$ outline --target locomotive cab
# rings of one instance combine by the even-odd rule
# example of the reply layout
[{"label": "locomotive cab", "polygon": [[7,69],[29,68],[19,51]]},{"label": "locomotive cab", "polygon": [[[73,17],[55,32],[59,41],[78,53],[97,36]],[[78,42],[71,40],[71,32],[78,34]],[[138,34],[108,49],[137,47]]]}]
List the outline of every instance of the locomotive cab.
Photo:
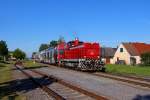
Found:
[{"label": "locomotive cab", "polygon": [[67,44],[68,47],[70,48],[76,46],[84,44],[82,43],[84,42],[77,40],[79,39],[75,39],[75,41],[69,41]]},{"label": "locomotive cab", "polygon": [[66,66],[70,66],[70,67],[82,70],[104,70],[105,68],[104,69],[104,64],[100,59],[100,55],[101,55],[99,51],[100,51],[100,48],[99,43],[85,43],[81,41],[80,41],[77,39],[73,40],[75,41],[71,41],[67,43],[62,43],[57,46],[57,51],[58,51],[57,55],[57,59],[59,63],[59,65]]}]

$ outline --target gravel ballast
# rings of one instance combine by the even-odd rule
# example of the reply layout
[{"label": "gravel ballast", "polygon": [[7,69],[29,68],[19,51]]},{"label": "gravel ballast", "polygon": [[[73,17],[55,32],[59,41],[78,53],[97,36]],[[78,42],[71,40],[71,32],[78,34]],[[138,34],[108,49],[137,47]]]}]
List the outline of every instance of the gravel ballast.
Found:
[{"label": "gravel ballast", "polygon": [[97,94],[105,96],[110,99],[115,100],[131,100],[141,97],[139,98],[143,98],[149,96],[150,96],[150,89],[138,86],[133,86],[135,85],[125,83],[110,79],[96,76],[89,74],[75,71],[62,68],[51,66],[51,67],[35,69],[36,70],[43,72],[50,75],[53,75],[66,81],[83,88],[87,90],[91,91]]}]

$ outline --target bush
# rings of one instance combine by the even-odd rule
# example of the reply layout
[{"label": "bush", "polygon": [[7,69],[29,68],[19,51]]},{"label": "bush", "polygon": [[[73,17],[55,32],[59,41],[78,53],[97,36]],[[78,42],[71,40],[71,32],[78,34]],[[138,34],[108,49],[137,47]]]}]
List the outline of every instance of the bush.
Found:
[{"label": "bush", "polygon": [[25,59],[26,55],[25,52],[21,51],[23,50],[17,49],[13,52],[13,57],[17,58],[15,59],[19,59],[22,60],[20,59]]},{"label": "bush", "polygon": [[146,52],[148,53],[143,53],[141,56],[141,60],[142,64],[146,66],[150,66],[150,52]]}]

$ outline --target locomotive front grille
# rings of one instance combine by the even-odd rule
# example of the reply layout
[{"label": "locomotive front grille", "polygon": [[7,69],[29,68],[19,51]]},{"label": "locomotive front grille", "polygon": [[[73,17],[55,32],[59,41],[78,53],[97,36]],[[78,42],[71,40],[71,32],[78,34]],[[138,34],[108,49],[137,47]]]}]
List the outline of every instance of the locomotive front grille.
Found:
[{"label": "locomotive front grille", "polygon": [[79,66],[78,67],[82,69],[80,70],[102,70],[103,66],[104,68],[104,64],[101,60],[87,59],[83,59],[85,60],[80,60],[79,62]]}]

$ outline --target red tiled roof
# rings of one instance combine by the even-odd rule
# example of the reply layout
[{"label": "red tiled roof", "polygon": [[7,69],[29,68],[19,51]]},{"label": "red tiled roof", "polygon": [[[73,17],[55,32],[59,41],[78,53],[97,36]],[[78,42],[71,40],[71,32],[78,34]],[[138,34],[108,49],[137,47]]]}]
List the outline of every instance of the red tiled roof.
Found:
[{"label": "red tiled roof", "polygon": [[140,55],[146,52],[150,52],[150,44],[142,43],[132,43],[132,44],[136,49],[137,50],[139,55]]},{"label": "red tiled roof", "polygon": [[130,54],[130,55],[134,56],[138,56],[142,54],[142,53],[149,52],[150,52],[150,44],[142,43],[123,43],[124,46]]}]

